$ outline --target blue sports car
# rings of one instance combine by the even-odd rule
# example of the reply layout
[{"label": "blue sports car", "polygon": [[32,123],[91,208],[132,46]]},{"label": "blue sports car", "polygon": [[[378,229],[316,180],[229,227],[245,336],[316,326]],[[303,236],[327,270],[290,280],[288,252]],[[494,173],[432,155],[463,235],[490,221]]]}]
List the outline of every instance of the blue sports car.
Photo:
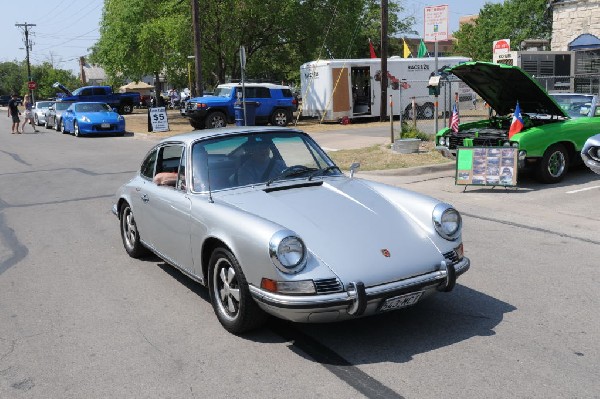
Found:
[{"label": "blue sports car", "polygon": [[95,134],[115,134],[123,137],[125,130],[125,121],[122,115],[120,115],[107,104],[98,102],[78,102],[70,105],[63,114],[61,124],[61,129],[62,133],[71,133],[78,137],[82,135]]}]

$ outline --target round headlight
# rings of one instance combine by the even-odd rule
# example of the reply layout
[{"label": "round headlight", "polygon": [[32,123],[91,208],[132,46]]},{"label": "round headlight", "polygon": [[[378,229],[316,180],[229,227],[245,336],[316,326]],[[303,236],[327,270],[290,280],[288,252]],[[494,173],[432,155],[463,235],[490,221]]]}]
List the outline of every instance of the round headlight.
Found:
[{"label": "round headlight", "polygon": [[297,273],[303,269],[305,265],[306,249],[302,240],[290,231],[280,231],[273,236],[269,245],[269,251],[271,259],[276,267],[283,272],[288,274]]},{"label": "round headlight", "polygon": [[445,136],[444,138],[443,136],[439,138],[439,144],[443,146],[445,145]]},{"label": "round headlight", "polygon": [[438,234],[445,239],[452,241],[457,239],[460,234],[462,225],[462,219],[458,211],[447,204],[438,204],[434,209],[432,216],[433,223]]}]

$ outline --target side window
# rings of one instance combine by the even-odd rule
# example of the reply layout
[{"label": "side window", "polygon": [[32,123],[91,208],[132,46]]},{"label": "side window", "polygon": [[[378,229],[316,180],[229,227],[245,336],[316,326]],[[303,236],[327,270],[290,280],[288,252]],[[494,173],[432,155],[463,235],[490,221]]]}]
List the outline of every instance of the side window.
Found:
[{"label": "side window", "polygon": [[259,98],[271,98],[271,94],[269,89],[265,87],[257,87],[256,90],[256,97]]},{"label": "side window", "polygon": [[85,88],[87,89],[83,89],[79,94],[82,96],[88,96],[92,95],[92,89],[90,88]]},{"label": "side window", "polygon": [[293,95],[290,89],[282,89],[281,92],[282,92],[282,96],[286,98],[290,98],[294,96]]},{"label": "side window", "polygon": [[93,90],[93,94],[96,95],[104,95],[106,91],[105,90],[104,88],[94,88]]},{"label": "side window", "polygon": [[181,162],[184,147],[180,144],[168,144],[158,149],[158,155],[156,163],[156,173],[153,178],[153,180],[156,184],[161,185],[176,187],[177,185],[179,173],[179,169]]},{"label": "side window", "polygon": [[246,98],[256,98],[257,96],[257,92],[256,87],[246,87],[245,90]]},{"label": "side window", "polygon": [[148,178],[148,179],[152,179],[154,175],[155,163],[156,165],[157,150],[153,149],[147,156],[142,163],[141,167],[140,172],[141,175]]},{"label": "side window", "polygon": [[600,116],[600,105],[598,105],[595,109],[594,117],[595,116]]},{"label": "side window", "polygon": [[187,158],[185,149],[184,147],[183,153],[182,153],[180,162],[177,182],[176,184],[176,188],[182,191],[186,191],[186,158]]}]

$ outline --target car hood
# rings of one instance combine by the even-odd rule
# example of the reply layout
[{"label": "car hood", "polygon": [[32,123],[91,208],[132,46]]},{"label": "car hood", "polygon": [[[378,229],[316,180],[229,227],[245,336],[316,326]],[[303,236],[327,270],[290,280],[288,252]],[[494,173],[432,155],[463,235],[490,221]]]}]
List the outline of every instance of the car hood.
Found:
[{"label": "car hood", "polygon": [[72,96],[72,92],[70,91],[63,85],[59,82],[55,82],[52,86],[54,88],[58,88],[68,96]]},{"label": "car hood", "polygon": [[[273,191],[255,190],[220,197],[226,203],[276,223],[294,231],[302,238],[311,252],[324,263],[345,283],[352,281],[361,281],[369,286],[402,279],[436,270],[444,258],[424,229],[413,220],[414,215],[408,215],[365,184],[355,179],[328,179],[321,186],[291,188]],[[428,220],[421,223],[432,223]]]},{"label": "car hood", "polygon": [[518,100],[522,113],[529,114],[543,114],[567,117],[561,107],[523,70],[515,66],[483,62],[467,62],[448,69],[472,89],[493,109],[500,115],[506,115],[513,112]]},{"label": "car hood", "polygon": [[209,96],[196,97],[192,98],[188,101],[198,103],[204,103],[209,105],[214,104],[221,104],[229,102],[230,99],[227,97],[216,96],[212,96],[208,95]]},{"label": "car hood", "polygon": [[88,117],[90,120],[95,121],[114,120],[118,119],[118,114],[115,113],[111,111],[106,111],[104,112],[98,112],[83,114],[79,114],[78,113],[77,118]]}]

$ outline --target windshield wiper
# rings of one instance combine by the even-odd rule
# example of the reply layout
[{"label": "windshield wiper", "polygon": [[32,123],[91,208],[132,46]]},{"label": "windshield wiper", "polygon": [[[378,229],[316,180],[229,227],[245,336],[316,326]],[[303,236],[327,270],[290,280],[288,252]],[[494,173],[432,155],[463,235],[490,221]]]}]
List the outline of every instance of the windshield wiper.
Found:
[{"label": "windshield wiper", "polygon": [[301,165],[295,165],[290,167],[286,168],[279,174],[271,179],[267,181],[266,186],[268,186],[274,182],[274,181],[283,179],[287,177],[291,177],[300,175],[317,170],[316,168],[311,168]]},{"label": "windshield wiper", "polygon": [[341,174],[341,171],[338,166],[334,165],[324,168],[320,169],[319,169],[312,173],[310,175],[308,179],[309,181],[313,179],[311,178],[321,175],[323,175],[332,170],[338,170]]}]

